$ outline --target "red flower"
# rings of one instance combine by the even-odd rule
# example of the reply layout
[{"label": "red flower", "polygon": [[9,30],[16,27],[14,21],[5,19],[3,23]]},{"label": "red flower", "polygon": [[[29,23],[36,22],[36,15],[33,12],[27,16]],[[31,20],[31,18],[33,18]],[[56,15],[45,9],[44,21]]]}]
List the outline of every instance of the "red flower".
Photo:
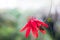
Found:
[{"label": "red flower", "polygon": [[35,18],[30,18],[30,19],[26,25],[25,24],[24,28],[21,29],[20,32],[24,32],[22,31],[26,30],[26,36],[25,34],[26,38],[29,36],[30,32],[31,30],[33,35],[36,39],[38,36],[38,30],[39,30],[44,34],[47,32],[41,27],[45,27],[48,28],[48,25],[46,23],[42,22]]}]

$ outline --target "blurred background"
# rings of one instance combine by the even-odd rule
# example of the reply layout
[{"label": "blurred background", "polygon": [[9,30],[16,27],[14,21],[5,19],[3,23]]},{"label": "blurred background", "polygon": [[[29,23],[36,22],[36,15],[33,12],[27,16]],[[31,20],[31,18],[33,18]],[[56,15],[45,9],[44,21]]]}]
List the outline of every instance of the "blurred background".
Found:
[{"label": "blurred background", "polygon": [[[60,40],[60,0],[0,0],[0,40]],[[22,32],[19,32],[22,27],[23,29],[23,27],[27,22],[27,18],[28,16],[32,16],[37,18],[38,19],[43,21],[49,25],[49,27],[47,30],[45,27],[45,29],[47,33],[45,34],[41,34],[43,33],[39,32],[39,37],[35,39],[35,38],[30,34],[28,38],[25,37],[25,31],[21,33]]]}]

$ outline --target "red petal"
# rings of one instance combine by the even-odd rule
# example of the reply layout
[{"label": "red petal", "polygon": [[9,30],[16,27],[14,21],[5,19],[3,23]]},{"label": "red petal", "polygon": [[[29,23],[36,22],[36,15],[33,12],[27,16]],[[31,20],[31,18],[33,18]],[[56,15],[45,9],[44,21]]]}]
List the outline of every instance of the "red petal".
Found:
[{"label": "red petal", "polygon": [[47,29],[48,27],[48,25],[46,23],[42,23],[42,25],[46,27]]},{"label": "red petal", "polygon": [[36,22],[39,27],[42,23],[42,22],[36,19],[34,21]]},{"label": "red petal", "polygon": [[28,21],[28,23],[24,26],[25,27],[21,29],[20,32],[23,32],[26,28],[30,27],[29,24],[30,26],[30,21]]},{"label": "red petal", "polygon": [[25,34],[26,38],[29,36],[30,32],[31,27],[30,29],[29,27],[26,31],[26,36]]},{"label": "red petal", "polygon": [[22,32],[27,28],[27,27],[26,26],[19,31]]},{"label": "red petal", "polygon": [[45,23],[38,20],[35,20],[35,21],[38,25],[38,26],[42,25],[46,27],[47,29],[48,27],[49,26]]},{"label": "red petal", "polygon": [[44,30],[39,30],[44,34],[46,34],[46,31]]},{"label": "red petal", "polygon": [[29,27],[30,22],[29,22],[19,31],[22,32],[27,28]]},{"label": "red petal", "polygon": [[33,19],[31,22],[31,26],[37,30],[38,30],[37,25],[34,21]]},{"label": "red petal", "polygon": [[38,31],[36,29],[32,29],[32,33],[35,38],[39,37],[38,36]]}]

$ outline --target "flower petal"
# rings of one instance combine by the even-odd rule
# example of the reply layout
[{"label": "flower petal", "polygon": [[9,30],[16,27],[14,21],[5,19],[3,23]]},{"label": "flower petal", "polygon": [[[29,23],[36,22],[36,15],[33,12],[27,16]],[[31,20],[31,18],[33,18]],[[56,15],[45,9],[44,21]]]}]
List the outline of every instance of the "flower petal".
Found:
[{"label": "flower petal", "polygon": [[29,21],[20,31],[21,32],[22,32],[29,27],[30,23]]},{"label": "flower petal", "polygon": [[40,32],[43,32],[41,33],[46,34],[46,31],[44,30],[40,30]]},{"label": "flower petal", "polygon": [[29,36],[30,32],[30,28],[31,30],[30,26],[26,31],[26,36],[25,34],[26,38]]},{"label": "flower petal", "polygon": [[34,20],[39,27],[42,23],[42,22],[36,19]]},{"label": "flower petal", "polygon": [[22,32],[27,28],[27,27],[26,26],[19,31]]},{"label": "flower petal", "polygon": [[36,29],[32,29],[32,33],[35,38],[39,37],[38,36],[38,31]]},{"label": "flower petal", "polygon": [[39,27],[41,25],[46,27],[47,29],[48,27],[48,25],[46,23],[42,22],[39,20],[35,20],[35,21],[38,25]]},{"label": "flower petal", "polygon": [[38,30],[37,25],[34,21],[33,19],[31,22],[31,26],[37,30]]},{"label": "flower petal", "polygon": [[46,27],[47,29],[48,27],[48,25],[46,23],[42,23],[42,25]]}]

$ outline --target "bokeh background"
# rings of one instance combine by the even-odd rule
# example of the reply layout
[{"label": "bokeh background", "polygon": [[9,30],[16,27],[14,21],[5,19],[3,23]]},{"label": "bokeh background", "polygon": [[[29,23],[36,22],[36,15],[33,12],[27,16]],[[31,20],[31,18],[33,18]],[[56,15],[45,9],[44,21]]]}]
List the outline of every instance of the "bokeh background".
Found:
[{"label": "bokeh background", "polygon": [[[0,40],[60,40],[60,0],[0,0]],[[41,34],[43,33],[39,32],[39,37],[35,39],[31,34],[30,34],[28,38],[25,37],[25,31],[21,33],[20,31],[21,27],[22,29],[23,27],[27,22],[27,18],[30,16],[31,16],[35,17],[40,20],[43,21],[49,25],[49,27],[47,30],[45,27],[45,29],[47,33],[45,34]]]}]

